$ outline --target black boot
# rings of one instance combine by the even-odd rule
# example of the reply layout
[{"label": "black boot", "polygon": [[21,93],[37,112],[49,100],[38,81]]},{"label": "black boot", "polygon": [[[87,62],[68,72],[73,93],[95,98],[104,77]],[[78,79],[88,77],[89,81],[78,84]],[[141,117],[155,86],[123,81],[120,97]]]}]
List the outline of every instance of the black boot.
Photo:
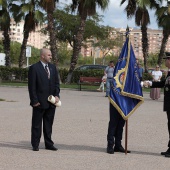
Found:
[{"label": "black boot", "polygon": [[168,150],[164,152],[161,152],[161,156],[162,155],[170,154],[170,148],[168,148]]},{"label": "black boot", "polygon": [[107,153],[110,154],[114,154],[114,150],[113,147],[107,147]]}]

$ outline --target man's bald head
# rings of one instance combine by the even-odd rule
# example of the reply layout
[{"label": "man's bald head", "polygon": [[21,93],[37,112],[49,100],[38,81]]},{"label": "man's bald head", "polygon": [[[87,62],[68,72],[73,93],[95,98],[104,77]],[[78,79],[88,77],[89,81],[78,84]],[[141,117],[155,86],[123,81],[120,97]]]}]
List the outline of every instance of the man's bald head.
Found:
[{"label": "man's bald head", "polygon": [[49,50],[50,49],[44,48],[40,50],[40,60],[45,63],[47,63],[51,62],[52,56],[51,51]]}]

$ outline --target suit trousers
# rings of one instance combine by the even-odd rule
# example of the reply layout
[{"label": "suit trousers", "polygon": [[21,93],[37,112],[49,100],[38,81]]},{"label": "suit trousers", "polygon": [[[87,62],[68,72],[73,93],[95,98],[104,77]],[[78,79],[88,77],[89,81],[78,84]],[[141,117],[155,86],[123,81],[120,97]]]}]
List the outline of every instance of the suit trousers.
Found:
[{"label": "suit trousers", "polygon": [[38,107],[33,107],[32,120],[31,137],[31,143],[33,147],[38,147],[39,145],[42,132],[42,121],[43,123],[43,130],[45,146],[47,147],[51,147],[54,144],[51,138],[52,132],[52,127],[55,114],[55,108],[48,107],[50,108],[46,109],[42,109]]},{"label": "suit trousers", "polygon": [[169,141],[168,146],[170,149],[170,111],[167,111],[167,115],[168,123],[168,127],[169,137]]},{"label": "suit trousers", "polygon": [[115,144],[115,148],[116,146],[117,148],[121,146],[121,142],[123,134],[123,128],[125,124],[125,121],[120,114],[112,104],[110,102],[110,119],[108,127],[108,133],[107,137],[108,147],[112,148]]}]

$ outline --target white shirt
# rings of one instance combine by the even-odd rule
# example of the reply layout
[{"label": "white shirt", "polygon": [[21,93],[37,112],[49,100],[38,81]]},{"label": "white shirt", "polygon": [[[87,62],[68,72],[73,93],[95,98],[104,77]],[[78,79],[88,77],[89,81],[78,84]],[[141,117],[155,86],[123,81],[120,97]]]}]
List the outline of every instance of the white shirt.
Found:
[{"label": "white shirt", "polygon": [[162,77],[162,72],[160,71],[152,71],[152,74],[154,81],[160,81],[160,77]]}]

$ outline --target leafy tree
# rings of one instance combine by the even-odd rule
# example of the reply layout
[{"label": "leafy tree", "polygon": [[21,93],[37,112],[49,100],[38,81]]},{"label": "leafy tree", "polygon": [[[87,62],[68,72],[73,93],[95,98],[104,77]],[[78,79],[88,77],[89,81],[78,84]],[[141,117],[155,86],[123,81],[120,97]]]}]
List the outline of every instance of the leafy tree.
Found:
[{"label": "leafy tree", "polygon": [[11,1],[9,0],[1,0],[0,3],[0,27],[2,32],[3,30],[3,37],[4,35],[3,42],[4,52],[6,57],[5,58],[5,65],[9,67],[11,67],[10,49],[10,37],[9,33],[10,29],[10,15]]},{"label": "leafy tree", "polygon": [[[13,41],[12,41],[10,45],[10,50],[11,62],[11,66],[16,66],[18,64],[19,56],[20,56],[21,44],[19,42]],[[34,47],[31,47],[31,58],[30,56],[29,61],[30,63],[28,64],[33,64],[37,62],[38,60],[39,62],[40,50]],[[5,52],[3,50],[3,43],[1,39],[0,42],[0,53],[1,53]]]},{"label": "leafy tree", "polygon": [[[127,14],[127,18],[132,18],[130,17],[135,16],[135,22],[137,26],[141,26],[142,38],[142,46],[144,62],[145,71],[147,72],[148,68],[147,64],[148,56],[148,49],[149,47],[147,33],[147,27],[149,23],[150,25],[150,18],[148,10],[148,8],[158,8],[159,4],[158,6],[157,0],[150,0],[151,1],[145,0],[128,0],[128,2],[127,6],[126,6],[125,10]],[[122,0],[121,3],[121,5],[124,4],[125,1],[127,1],[127,0]],[[158,0],[160,2],[163,0]]]},{"label": "leafy tree", "polygon": [[3,47],[3,43],[1,39],[0,41],[0,53],[4,53]]},{"label": "leafy tree", "polygon": [[[55,26],[57,29],[57,36],[56,34],[57,40],[59,40],[61,42],[67,42],[69,43],[71,47],[73,47],[73,43],[74,37],[76,33],[76,29],[79,25],[80,21],[80,17],[76,15],[70,14],[70,12],[68,8],[67,7],[62,10],[57,9],[54,13],[55,22]],[[85,30],[83,36],[83,40],[88,39],[86,38],[91,38],[91,36],[99,38],[104,38],[105,36],[105,28],[104,26],[100,26],[98,23],[102,20],[100,16],[96,14],[90,18],[89,17],[86,21]],[[43,29],[43,33],[46,33],[46,30]]]},{"label": "leafy tree", "polygon": [[[11,57],[11,61],[12,65],[17,65],[18,63],[19,58],[22,44],[19,43],[15,41],[16,42],[12,42],[11,44],[11,48],[10,46],[11,50],[10,52]],[[39,61],[40,54],[40,50],[34,47],[31,47],[31,57],[29,57],[29,65],[33,64]]]},{"label": "leafy tree", "polygon": [[43,8],[47,13],[48,28],[47,28],[49,33],[50,41],[49,43],[51,48],[52,56],[53,60],[55,61],[57,58],[56,53],[57,55],[56,39],[56,30],[54,24],[54,19],[53,15],[55,10],[56,2],[60,1],[58,0],[40,0],[40,3]]},{"label": "leafy tree", "polygon": [[21,4],[20,5],[16,4],[13,5],[13,16],[15,21],[18,22],[22,20],[20,19],[24,19],[23,41],[22,44],[20,52],[19,63],[19,67],[23,67],[26,56],[26,48],[30,32],[35,31],[37,25],[42,23],[43,17],[43,12],[39,10],[37,10],[40,4],[39,5],[39,1],[33,0],[28,0],[30,1],[24,0],[20,0]]},{"label": "leafy tree", "polygon": [[167,2],[167,6],[163,6],[161,7],[156,11],[157,21],[159,27],[163,28],[163,37],[160,50],[157,63],[160,67],[162,64],[162,58],[164,55],[165,50],[169,36],[170,36],[170,23],[169,25],[170,21],[170,3],[168,0]]},{"label": "leafy tree", "polygon": [[29,65],[31,65],[39,61],[40,59],[40,50],[32,46],[31,47],[31,57],[29,59]]},{"label": "leafy tree", "polygon": [[19,42],[13,41],[15,42],[11,42],[10,47],[10,52],[11,60],[11,64],[14,65],[18,64],[18,62],[20,54],[21,48],[21,44]]},{"label": "leafy tree", "polygon": [[155,54],[151,53],[150,55],[149,53],[148,65],[151,67],[155,67],[157,64],[158,54]]},{"label": "leafy tree", "polygon": [[59,45],[58,52],[58,61],[60,64],[67,65],[68,66],[70,61],[70,57],[72,52],[71,50],[68,50],[68,44],[64,42],[61,42],[57,44]]},{"label": "leafy tree", "polygon": [[105,10],[107,7],[109,3],[109,0],[76,0],[72,0],[72,10],[75,11],[77,10],[78,14],[80,18],[80,22],[78,27],[74,29],[76,29],[76,33],[74,37],[73,44],[73,53],[71,59],[69,72],[67,78],[67,83],[70,83],[73,71],[74,70],[77,63],[78,57],[79,54],[81,49],[83,38],[86,22],[87,17],[90,16],[95,15],[96,13],[96,8],[97,6],[103,10]]},{"label": "leafy tree", "polygon": [[121,48],[123,44],[123,37],[121,36],[117,33],[117,37],[111,38],[111,35],[110,34],[114,31],[116,30],[109,28],[111,27],[107,27],[105,28],[105,32],[108,32],[109,33],[104,35],[106,35],[104,39],[100,39],[96,41],[98,42],[94,42],[93,45],[94,47],[100,49],[101,52],[102,50],[102,61],[103,59],[102,63],[104,66],[105,62],[105,58],[108,54],[109,56],[111,51],[116,45],[116,47]]}]

